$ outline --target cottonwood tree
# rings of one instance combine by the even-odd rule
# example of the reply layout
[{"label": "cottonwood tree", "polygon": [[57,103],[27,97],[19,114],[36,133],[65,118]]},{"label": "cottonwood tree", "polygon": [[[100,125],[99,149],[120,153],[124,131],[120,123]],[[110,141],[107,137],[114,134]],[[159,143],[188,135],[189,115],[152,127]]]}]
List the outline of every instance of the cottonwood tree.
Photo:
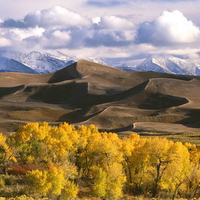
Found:
[{"label": "cottonwood tree", "polygon": [[[77,186],[75,186],[74,181],[77,174],[77,170],[73,158],[75,152],[77,147],[78,138],[79,136],[74,126],[70,125],[66,123],[62,124],[57,127],[52,127],[48,125],[45,121],[44,123],[28,123],[27,125],[19,127],[16,134],[10,136],[9,139],[12,146],[16,153],[16,157],[19,163],[26,165],[31,165],[36,169],[29,172],[26,175],[29,186],[34,191],[44,195],[51,194],[61,195],[63,190],[64,192],[69,186],[68,191],[73,188],[74,191],[68,192],[74,195],[75,190],[77,192]],[[67,194],[65,191],[65,195]]]},{"label": "cottonwood tree", "polygon": [[200,189],[200,148],[195,145],[196,144],[185,143],[184,145],[186,146],[189,152],[190,156],[190,171],[187,177],[187,181],[185,183],[185,188],[184,188],[188,198],[195,198],[198,193],[199,195]]},{"label": "cottonwood tree", "polygon": [[78,167],[82,177],[90,178],[90,182],[92,183],[92,190],[94,195],[98,197],[102,197],[114,199],[123,196],[123,187],[126,179],[123,170],[122,162],[123,160],[123,155],[120,149],[122,144],[121,141],[116,134],[112,133],[105,133],[107,132],[100,133],[95,126],[92,125],[87,128],[83,126],[80,127],[78,131],[80,134],[80,143],[77,156],[77,161]]},{"label": "cottonwood tree", "polygon": [[[186,176],[189,169],[189,154],[187,149],[182,143],[176,142],[171,141],[164,138],[157,138],[159,137],[144,139],[137,136],[132,136],[127,140],[125,141],[125,145],[124,154],[126,159],[125,166],[127,177],[129,188],[129,190],[132,189],[133,193],[142,193],[146,195],[149,193],[153,196],[158,195],[159,191],[164,190],[168,191],[172,195],[177,191],[180,186],[184,181]],[[134,147],[131,147],[131,142]],[[130,149],[130,152],[127,150]]]}]

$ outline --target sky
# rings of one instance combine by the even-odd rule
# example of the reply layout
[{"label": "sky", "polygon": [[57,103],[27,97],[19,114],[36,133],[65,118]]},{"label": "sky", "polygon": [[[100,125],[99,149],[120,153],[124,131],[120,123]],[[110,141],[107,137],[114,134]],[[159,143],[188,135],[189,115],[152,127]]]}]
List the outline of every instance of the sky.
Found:
[{"label": "sky", "polygon": [[0,52],[11,51],[16,51],[25,52],[36,51],[54,53],[58,51],[62,52],[70,56],[75,56],[79,58],[97,58],[104,59],[107,63],[115,65],[125,63],[131,65],[136,65],[140,63],[148,56],[154,54],[169,54],[174,55],[192,62],[200,63],[200,0],[75,0],[71,1],[61,0],[0,0]]}]

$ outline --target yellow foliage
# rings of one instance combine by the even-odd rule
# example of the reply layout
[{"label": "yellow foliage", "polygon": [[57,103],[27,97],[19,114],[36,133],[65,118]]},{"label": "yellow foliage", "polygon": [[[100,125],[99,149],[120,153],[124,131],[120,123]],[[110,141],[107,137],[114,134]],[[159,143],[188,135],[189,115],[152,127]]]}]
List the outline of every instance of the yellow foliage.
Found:
[{"label": "yellow foliage", "polygon": [[199,148],[197,148],[195,144],[187,143],[183,144],[186,146],[190,154],[190,161],[192,165],[194,165],[198,166],[200,163],[200,152]]},{"label": "yellow foliage", "polygon": [[[8,198],[0,197],[0,200],[36,200],[36,198],[34,198],[24,195],[22,195],[20,196]],[[37,200],[46,200],[46,198],[37,198]]]},{"label": "yellow foliage", "polygon": [[36,170],[32,170],[34,171],[29,171],[26,176],[28,184],[32,192],[33,190],[35,193],[39,193],[43,195],[46,195],[50,189],[51,187],[51,182],[48,182],[48,171],[42,170],[44,171]]},{"label": "yellow foliage", "polygon": [[48,193],[53,194],[60,195],[66,184],[65,176],[64,172],[62,168],[58,168],[54,167],[52,169],[39,171],[40,170],[33,170],[28,172],[26,176],[29,186],[31,190],[35,191],[35,193],[39,193],[43,195],[47,195]]},{"label": "yellow foliage", "polygon": [[113,163],[109,168],[109,169],[107,173],[107,195],[105,195],[111,199],[118,199],[118,198],[123,196],[123,187],[126,180],[126,176],[125,175],[121,164],[119,163]]},{"label": "yellow foliage", "polygon": [[34,200],[34,198],[26,196],[27,195],[21,195],[23,196],[19,196],[14,198],[8,198],[8,200]]},{"label": "yellow foliage", "polygon": [[1,132],[0,134],[0,163],[3,162],[5,162],[6,158],[7,160],[11,160],[15,162],[16,162],[16,158],[15,158],[11,149],[9,145],[7,144],[7,140],[6,136],[4,136]]},{"label": "yellow foliage", "polygon": [[76,130],[73,126],[66,123],[62,124],[58,127],[52,127],[48,125],[45,121],[44,123],[28,123],[27,125],[19,127],[15,135],[10,135],[10,144],[16,148],[19,153],[19,158],[23,160],[23,162],[28,162],[47,163],[56,163],[59,165],[65,163],[68,158],[68,156],[74,153],[77,147],[78,139],[79,139],[79,135]]},{"label": "yellow foliage", "polygon": [[67,181],[64,189],[63,190],[62,194],[60,199],[63,200],[74,198],[77,196],[79,190],[77,185],[73,182],[71,181]]},{"label": "yellow foliage", "polygon": [[93,192],[95,196],[100,197],[105,197],[107,192],[106,193],[107,187],[107,176],[106,172],[101,169],[103,168],[97,168],[96,175],[93,186]]},{"label": "yellow foliage", "polygon": [[62,199],[68,199],[76,197],[78,190],[76,183],[83,183],[85,180],[95,196],[110,199],[115,199],[123,197],[123,187],[135,194],[137,193],[147,195],[156,196],[160,191],[164,191],[172,196],[179,192],[185,191],[196,194],[199,190],[200,181],[200,152],[199,148],[192,144],[188,143],[184,144],[157,137],[151,138],[140,138],[138,134],[133,134],[122,140],[115,133],[99,132],[98,128],[94,125],[90,125],[89,127],[83,126],[76,128],[72,125],[64,123],[56,127],[49,126],[45,121],[44,123],[29,123],[25,126],[21,126],[15,134],[6,137],[0,134],[0,146],[1,150],[0,154],[6,155],[6,158],[12,158],[14,152],[20,164],[21,163],[30,164],[34,166],[36,170],[30,171],[26,175],[30,188],[41,195],[53,194],[58,196]]},{"label": "yellow foliage", "polygon": [[54,194],[59,195],[61,194],[62,188],[63,190],[66,184],[65,175],[65,174],[64,170],[62,168],[58,168],[54,167],[52,169],[48,170],[48,175],[47,182],[51,184],[50,193]]}]

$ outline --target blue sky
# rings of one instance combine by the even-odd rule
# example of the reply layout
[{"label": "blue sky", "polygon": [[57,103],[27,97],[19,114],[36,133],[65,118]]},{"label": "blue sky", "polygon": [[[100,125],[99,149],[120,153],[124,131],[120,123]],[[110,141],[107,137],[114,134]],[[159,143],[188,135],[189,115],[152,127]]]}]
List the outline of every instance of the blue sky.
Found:
[{"label": "blue sky", "polygon": [[88,57],[93,58],[104,58],[112,64],[122,63],[125,62],[129,64],[138,64],[146,57],[151,54],[163,53],[177,55],[200,64],[200,5],[200,0],[101,0],[75,0],[70,2],[61,0],[0,0],[0,51],[22,51],[27,52],[36,50],[37,51],[48,52],[52,53],[59,51],[80,58]]}]

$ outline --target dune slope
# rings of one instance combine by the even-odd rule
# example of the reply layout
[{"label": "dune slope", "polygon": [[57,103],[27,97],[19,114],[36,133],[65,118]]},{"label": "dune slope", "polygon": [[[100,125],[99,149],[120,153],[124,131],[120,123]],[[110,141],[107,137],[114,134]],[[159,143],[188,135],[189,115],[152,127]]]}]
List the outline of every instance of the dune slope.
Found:
[{"label": "dune slope", "polygon": [[[17,126],[27,122],[42,121],[46,121],[52,124],[56,124],[64,121],[78,125],[83,124],[87,125],[92,123],[97,125],[101,130],[130,133],[137,131],[141,132],[145,131],[164,132],[183,132],[200,131],[200,124],[198,120],[200,113],[200,77],[177,75],[152,72],[127,72],[102,65],[83,60],[81,60],[65,68],[54,73],[44,74],[26,74],[10,72],[0,73],[0,132],[11,132],[16,130]],[[162,129],[162,123],[164,128]]]}]

